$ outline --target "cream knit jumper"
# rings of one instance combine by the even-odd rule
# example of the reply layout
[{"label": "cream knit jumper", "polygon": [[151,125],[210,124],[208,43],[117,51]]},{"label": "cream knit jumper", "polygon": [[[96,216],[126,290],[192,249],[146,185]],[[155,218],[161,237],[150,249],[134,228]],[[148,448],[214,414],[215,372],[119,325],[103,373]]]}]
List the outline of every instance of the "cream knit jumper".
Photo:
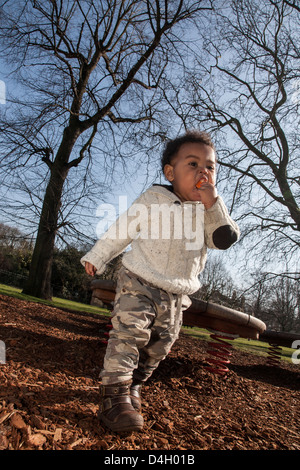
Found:
[{"label": "cream knit jumper", "polygon": [[[126,249],[131,243],[131,249],[123,254],[122,261],[125,268],[154,286],[174,294],[191,295],[200,288],[199,275],[204,268],[207,255],[207,248],[218,249],[228,249],[239,237],[239,229],[236,223],[232,220],[222,199],[219,195],[215,204],[210,209],[206,210],[201,202],[186,202],[182,203],[172,191],[171,187],[154,185],[142,194],[134,203],[108,230],[96,243],[92,249],[81,259],[81,263],[89,262],[97,268],[97,274],[102,274],[107,264]],[[198,237],[197,246],[191,242],[191,236],[185,236],[185,230],[178,231],[177,221],[189,222],[194,228],[197,222]],[[160,227],[157,226],[159,218],[153,216],[158,208],[162,208],[165,220],[169,210],[169,214],[174,214],[174,221],[160,220]],[[159,231],[164,235],[159,237]]]}]

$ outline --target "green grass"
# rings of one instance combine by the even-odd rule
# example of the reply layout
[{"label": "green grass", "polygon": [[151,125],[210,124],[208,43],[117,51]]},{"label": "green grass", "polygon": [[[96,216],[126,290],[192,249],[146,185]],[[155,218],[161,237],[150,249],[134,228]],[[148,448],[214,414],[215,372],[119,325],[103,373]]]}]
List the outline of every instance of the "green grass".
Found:
[{"label": "green grass", "polygon": [[[55,307],[70,310],[105,315],[111,315],[107,310],[102,308],[81,303],[64,299],[53,297],[52,301],[43,300],[23,294],[22,293],[21,289],[1,284],[0,285],[0,294],[10,296],[24,300],[36,302]],[[264,342],[255,340],[250,340],[242,338],[237,338],[232,341],[228,341],[236,348],[240,349],[246,352],[264,356],[268,355],[269,344]],[[190,335],[199,340],[210,340],[210,334],[207,330],[194,327],[192,328],[183,326],[182,331],[187,334]],[[294,351],[293,349],[285,347],[281,347],[281,359],[291,362],[291,358]]]},{"label": "green grass", "polygon": [[34,297],[23,294],[21,289],[1,284],[0,283],[0,294],[5,295],[11,296],[22,300],[31,301],[59,308],[84,312],[89,313],[94,313],[103,315],[107,315],[109,314],[107,309],[102,308],[86,304],[55,297],[50,301],[44,300]]}]

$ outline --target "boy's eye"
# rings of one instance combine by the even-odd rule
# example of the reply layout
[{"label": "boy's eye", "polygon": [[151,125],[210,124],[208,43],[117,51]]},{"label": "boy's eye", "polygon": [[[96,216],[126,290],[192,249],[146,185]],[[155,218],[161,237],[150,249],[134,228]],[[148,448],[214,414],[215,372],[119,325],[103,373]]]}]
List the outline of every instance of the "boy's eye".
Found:
[{"label": "boy's eye", "polygon": [[[189,165],[195,168],[199,167],[198,166],[198,163],[196,162],[189,162]],[[206,169],[210,171],[214,171],[214,166],[212,165],[208,165],[207,164]]]}]

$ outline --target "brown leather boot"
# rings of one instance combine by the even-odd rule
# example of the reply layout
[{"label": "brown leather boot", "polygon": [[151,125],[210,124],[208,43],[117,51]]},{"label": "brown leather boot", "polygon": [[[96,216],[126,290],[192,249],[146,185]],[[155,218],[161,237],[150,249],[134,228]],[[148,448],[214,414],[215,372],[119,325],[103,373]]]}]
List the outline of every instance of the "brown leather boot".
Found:
[{"label": "brown leather boot", "polygon": [[142,383],[140,382],[133,382],[130,388],[130,394],[132,405],[136,411],[140,411],[141,409],[141,393]]},{"label": "brown leather boot", "polygon": [[102,398],[102,404],[99,416],[100,420],[110,429],[115,432],[138,431],[143,428],[143,417],[139,412],[135,410],[132,404],[130,394],[130,383],[125,384],[119,383],[117,384],[101,386]]}]

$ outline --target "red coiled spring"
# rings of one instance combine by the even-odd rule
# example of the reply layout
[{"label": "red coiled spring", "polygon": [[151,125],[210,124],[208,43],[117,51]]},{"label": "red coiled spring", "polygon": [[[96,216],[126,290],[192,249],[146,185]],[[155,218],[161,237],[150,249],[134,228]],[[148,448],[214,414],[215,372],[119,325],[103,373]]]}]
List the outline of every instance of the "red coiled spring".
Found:
[{"label": "red coiled spring", "polygon": [[211,338],[216,341],[209,343],[209,349],[206,351],[213,357],[207,358],[207,362],[211,365],[209,366],[204,367],[211,372],[225,377],[229,371],[227,366],[230,362],[229,358],[231,355],[232,345],[224,340],[231,340],[235,339],[238,335],[228,335],[221,332],[214,332],[211,334]]},{"label": "red coiled spring", "polygon": [[280,364],[281,356],[281,352],[282,350],[280,346],[274,343],[269,343],[268,357],[267,360],[268,365],[273,366],[278,366],[279,362]]},{"label": "red coiled spring", "polygon": [[103,344],[107,344],[108,342],[109,334],[109,330],[112,329],[112,325],[110,320],[105,326],[104,329],[100,329],[99,333],[100,332],[106,338],[99,341],[102,343]]}]

